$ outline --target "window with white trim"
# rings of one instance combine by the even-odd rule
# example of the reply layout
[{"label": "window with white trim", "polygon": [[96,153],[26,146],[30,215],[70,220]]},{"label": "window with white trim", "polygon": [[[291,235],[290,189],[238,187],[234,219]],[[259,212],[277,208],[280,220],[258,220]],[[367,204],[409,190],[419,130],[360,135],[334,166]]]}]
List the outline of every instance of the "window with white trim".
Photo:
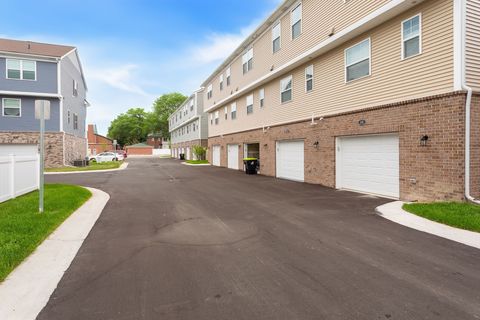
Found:
[{"label": "window with white trim", "polygon": [[7,98],[3,98],[2,101],[2,115],[5,117],[21,117],[21,100],[19,99]]},{"label": "window with white trim", "polygon": [[72,93],[74,97],[78,96],[78,82],[75,80],[73,80],[73,93]]},{"label": "window with white trim", "polygon": [[192,100],[194,99],[190,100],[190,111],[193,111],[194,107],[194,100]]},{"label": "window with white trim", "polygon": [[352,81],[361,78],[365,77],[370,75],[371,64],[370,63],[371,58],[370,57],[371,53],[370,46],[370,39],[367,39],[345,50],[345,62],[346,82]]},{"label": "window with white trim", "polygon": [[6,59],[7,71],[7,79],[26,80],[36,80],[36,61],[28,60],[10,59]]},{"label": "window with white trim", "polygon": [[224,117],[226,121],[228,118],[228,106],[225,106],[224,109]]},{"label": "window with white trim", "polygon": [[221,74],[219,78],[219,84],[220,90],[223,90],[224,84],[224,74]]},{"label": "window with white trim", "polygon": [[215,111],[215,125],[218,125],[219,123],[219,111]]},{"label": "window with white trim", "polygon": [[73,116],[73,128],[74,130],[78,130],[78,114],[74,113]]},{"label": "window with white trim", "polygon": [[237,106],[235,102],[231,104],[231,119],[234,120],[236,119]]},{"label": "window with white trim", "polygon": [[261,108],[265,107],[264,106],[265,98],[265,89],[263,88],[259,90],[259,103]]},{"label": "window with white trim", "polygon": [[273,53],[275,53],[281,49],[281,22],[278,22],[272,29],[272,49]]},{"label": "window with white trim", "polygon": [[67,123],[70,124],[71,122],[71,113],[69,109],[67,112]]},{"label": "window with white trim", "polygon": [[421,54],[421,15],[419,14],[411,18],[402,22],[402,59],[405,59]]},{"label": "window with white trim", "polygon": [[244,74],[253,69],[253,57],[254,55],[253,48],[250,48],[247,52],[246,51],[242,57],[243,73]]},{"label": "window with white trim", "polygon": [[231,67],[228,67],[226,71],[226,80],[227,86],[230,86],[231,82]]},{"label": "window with white trim", "polygon": [[301,35],[302,29],[302,5],[301,3],[291,11],[291,26],[292,40],[297,38],[297,37]]},{"label": "window with white trim", "polygon": [[283,103],[288,102],[292,100],[292,84],[293,78],[292,76],[288,76],[280,81],[281,103],[282,102]]},{"label": "window with white trim", "polygon": [[213,125],[213,115],[211,112],[210,117],[210,124]]},{"label": "window with white trim", "polygon": [[213,93],[212,90],[213,92],[213,87],[211,83],[207,88],[207,99],[213,98],[212,97]]},{"label": "window with white trim", "polygon": [[250,95],[246,97],[246,102],[247,114],[249,114],[253,113],[253,94]]},{"label": "window with white trim", "polygon": [[305,88],[306,92],[309,92],[313,90],[313,75],[314,67],[313,65],[309,65],[305,70]]}]

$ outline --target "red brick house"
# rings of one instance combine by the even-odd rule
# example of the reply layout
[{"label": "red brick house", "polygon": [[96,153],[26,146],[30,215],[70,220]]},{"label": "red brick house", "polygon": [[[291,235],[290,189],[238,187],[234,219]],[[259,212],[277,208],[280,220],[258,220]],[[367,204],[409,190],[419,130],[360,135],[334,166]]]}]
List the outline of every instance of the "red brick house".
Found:
[{"label": "red brick house", "polygon": [[134,145],[128,146],[125,147],[126,150],[128,155],[152,155],[153,153],[153,147],[145,143],[139,143]]},{"label": "red brick house", "polygon": [[88,124],[88,151],[89,155],[95,155],[107,151],[113,150],[114,148],[113,144],[113,140],[102,135],[98,134],[96,125],[92,124]]}]

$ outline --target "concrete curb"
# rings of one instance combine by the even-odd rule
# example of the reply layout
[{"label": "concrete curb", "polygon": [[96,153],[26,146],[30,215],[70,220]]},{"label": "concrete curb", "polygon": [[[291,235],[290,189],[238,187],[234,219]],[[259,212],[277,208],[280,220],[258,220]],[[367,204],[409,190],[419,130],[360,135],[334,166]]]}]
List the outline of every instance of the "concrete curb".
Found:
[{"label": "concrete curb", "polygon": [[452,227],[426,219],[410,213],[402,209],[404,202],[400,201],[396,201],[377,207],[376,212],[381,216],[387,219],[402,225],[424,232],[431,234],[457,242],[480,249],[480,233],[460,229]]},{"label": "concrete curb", "polygon": [[75,174],[80,174],[97,173],[112,172],[125,170],[128,166],[128,162],[124,162],[120,167],[115,169],[99,170],[82,171],[64,172],[46,172],[43,174],[48,175],[56,175]]},{"label": "concrete curb", "polygon": [[184,162],[181,163],[181,164],[189,166],[211,166],[211,164],[191,164]]},{"label": "concrete curb", "polygon": [[34,320],[45,306],[66,271],[106,205],[110,197],[106,192],[92,188],[86,188],[92,192],[92,197],[78,209],[61,225],[20,265],[14,270],[0,286],[0,319],[19,320]]}]

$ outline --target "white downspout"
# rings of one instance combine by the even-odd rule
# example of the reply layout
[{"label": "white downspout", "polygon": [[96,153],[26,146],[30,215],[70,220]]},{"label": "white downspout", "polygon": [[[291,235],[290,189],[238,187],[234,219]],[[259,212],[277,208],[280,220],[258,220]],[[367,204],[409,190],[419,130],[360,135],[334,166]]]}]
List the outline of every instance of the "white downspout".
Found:
[{"label": "white downspout", "polygon": [[471,105],[472,101],[473,89],[468,86],[466,78],[466,34],[467,30],[466,25],[466,10],[467,12],[466,4],[464,0],[461,1],[462,9],[462,19],[461,17],[462,30],[461,34],[462,40],[461,68],[462,78],[462,89],[467,91],[467,95],[465,109],[465,198],[469,201],[480,205],[480,201],[471,196],[470,191],[470,158],[471,124]]}]

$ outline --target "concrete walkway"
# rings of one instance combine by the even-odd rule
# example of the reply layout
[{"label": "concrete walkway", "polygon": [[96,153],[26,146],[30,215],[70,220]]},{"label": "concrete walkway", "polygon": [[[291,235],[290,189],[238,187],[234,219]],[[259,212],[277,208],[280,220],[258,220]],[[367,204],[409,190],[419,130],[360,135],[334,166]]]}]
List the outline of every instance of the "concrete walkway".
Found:
[{"label": "concrete walkway", "polygon": [[57,175],[74,174],[78,174],[97,173],[112,172],[125,170],[128,166],[128,162],[123,162],[119,168],[102,170],[91,170],[81,171],[61,172],[45,172],[45,175]]},{"label": "concrete walkway", "polygon": [[0,320],[34,320],[46,304],[86,238],[97,220],[109,199],[109,194],[93,188],[88,188],[92,193],[92,197],[76,211],[55,231],[19,266],[11,273],[5,281],[0,284]]},{"label": "concrete walkway", "polygon": [[379,215],[387,219],[408,227],[417,230],[438,236],[447,239],[480,249],[480,233],[460,229],[449,226],[426,219],[410,213],[402,209],[404,202],[400,201],[396,201],[377,207],[377,211]]}]

